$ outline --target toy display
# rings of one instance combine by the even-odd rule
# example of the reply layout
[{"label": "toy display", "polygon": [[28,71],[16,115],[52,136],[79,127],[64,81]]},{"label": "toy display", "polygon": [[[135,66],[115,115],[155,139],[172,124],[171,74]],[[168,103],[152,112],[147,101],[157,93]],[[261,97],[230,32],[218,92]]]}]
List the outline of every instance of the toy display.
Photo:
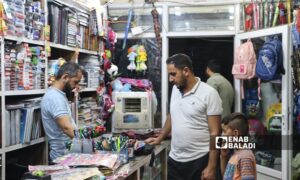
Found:
[{"label": "toy display", "polygon": [[111,60],[110,62],[111,56],[111,51],[107,49],[106,49],[102,55],[103,61],[103,70],[106,71],[111,68]]},{"label": "toy display", "polygon": [[[131,71],[136,70],[138,72],[145,72],[147,69],[146,63],[147,59],[147,53],[145,47],[142,45],[134,45],[128,49],[128,56],[127,54],[128,59],[130,62],[128,66],[127,65],[127,69]],[[134,61],[136,61],[136,65],[135,63]]]},{"label": "toy display", "polygon": [[147,54],[144,46],[142,45],[140,45],[139,47],[138,45],[137,52],[136,64],[137,63],[136,71],[144,71],[148,68],[147,67],[145,63],[147,60]]},{"label": "toy display", "polygon": [[107,70],[107,73],[112,77],[116,77],[118,74],[118,67],[115,65],[111,63],[111,67]]},{"label": "toy display", "polygon": [[114,50],[115,46],[115,44],[117,41],[117,35],[109,25],[108,27],[106,40],[106,44],[105,45],[107,49]]},{"label": "toy display", "polygon": [[131,70],[136,70],[135,59],[137,55],[136,51],[135,53],[136,49],[136,45],[131,47],[128,49],[128,56],[127,54],[128,59],[130,62],[130,63],[127,67],[128,70],[133,71]]}]

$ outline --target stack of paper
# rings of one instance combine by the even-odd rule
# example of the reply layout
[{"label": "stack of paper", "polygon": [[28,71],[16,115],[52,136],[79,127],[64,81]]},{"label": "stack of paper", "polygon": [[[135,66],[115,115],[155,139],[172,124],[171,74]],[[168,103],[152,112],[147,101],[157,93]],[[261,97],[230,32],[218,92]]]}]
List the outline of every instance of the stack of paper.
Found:
[{"label": "stack of paper", "polygon": [[76,40],[77,30],[78,32],[78,27],[77,27],[79,23],[78,24],[78,20],[76,12],[70,9],[69,8],[68,14],[67,33],[67,45],[72,46],[77,46]]},{"label": "stack of paper", "polygon": [[99,86],[99,82],[101,78],[100,71],[100,65],[99,58],[96,56],[89,56],[79,60],[79,64],[82,66],[85,71],[84,78],[84,85],[83,83],[81,84],[86,86],[84,87],[92,88],[96,88]]},{"label": "stack of paper", "polygon": [[26,17],[25,19],[26,37],[28,38],[36,40],[42,39],[43,32],[43,28],[45,24],[45,14],[41,6],[41,2],[38,1],[26,0],[25,5],[25,13]]},{"label": "stack of paper", "polygon": [[41,137],[42,133],[41,114],[40,106],[41,98],[34,98],[32,99],[23,100],[17,104],[12,104],[6,105],[6,112],[5,110],[6,116],[5,122],[6,124],[6,146],[8,146],[21,143],[30,143],[32,139],[33,140],[38,138]]},{"label": "stack of paper", "polygon": [[78,120],[78,126],[81,127],[87,126],[90,125],[96,125],[97,123],[97,121],[100,116],[100,108],[98,104],[97,103],[96,98],[92,97],[86,97],[79,100]]}]

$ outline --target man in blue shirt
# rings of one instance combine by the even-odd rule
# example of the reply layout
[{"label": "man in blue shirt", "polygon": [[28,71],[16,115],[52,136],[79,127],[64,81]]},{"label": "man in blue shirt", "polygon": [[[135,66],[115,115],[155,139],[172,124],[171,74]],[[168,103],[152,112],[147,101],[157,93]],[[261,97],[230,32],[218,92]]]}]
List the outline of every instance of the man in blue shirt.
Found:
[{"label": "man in blue shirt", "polygon": [[59,69],[55,78],[55,81],[51,87],[47,91],[43,97],[41,103],[42,121],[45,132],[49,142],[50,154],[50,162],[51,162],[58,157],[65,155],[66,149],[65,142],[74,137],[74,129],[76,129],[75,123],[72,117],[71,110],[67,98],[78,85],[82,77],[83,72],[79,65],[73,62],[68,62],[63,65]]}]

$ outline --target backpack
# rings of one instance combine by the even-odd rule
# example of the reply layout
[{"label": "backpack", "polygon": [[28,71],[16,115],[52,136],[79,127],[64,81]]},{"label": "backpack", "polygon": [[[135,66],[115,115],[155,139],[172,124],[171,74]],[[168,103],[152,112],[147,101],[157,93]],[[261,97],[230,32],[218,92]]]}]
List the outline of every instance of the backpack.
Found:
[{"label": "backpack", "polygon": [[285,74],[285,71],[283,65],[283,61],[282,44],[280,40],[279,40],[277,36],[273,37],[275,38],[271,38],[264,43],[262,47],[259,51],[259,55],[256,66],[256,76],[262,80],[267,81],[273,80],[281,78],[281,74]]},{"label": "backpack", "polygon": [[274,131],[276,132],[281,131],[281,125],[282,119],[280,115],[281,115],[282,111],[282,104],[280,103],[275,103],[271,105],[268,108],[266,116],[267,127],[269,131]]},{"label": "backpack", "polygon": [[232,69],[232,73],[235,79],[250,79],[254,77],[255,75],[256,59],[256,55],[254,50],[253,45],[250,39],[248,39],[247,42],[246,42],[242,44],[236,49],[235,54],[234,63]]},{"label": "backpack", "polygon": [[258,144],[259,145],[263,145],[264,141],[263,142],[263,137],[266,133],[265,127],[264,126],[260,120],[256,119],[248,119],[249,131],[250,142],[253,142]]},{"label": "backpack", "polygon": [[244,105],[244,109],[245,115],[249,118],[259,118],[262,112],[262,110],[260,100],[258,94],[258,88],[248,88],[250,89],[246,89],[245,94]]}]

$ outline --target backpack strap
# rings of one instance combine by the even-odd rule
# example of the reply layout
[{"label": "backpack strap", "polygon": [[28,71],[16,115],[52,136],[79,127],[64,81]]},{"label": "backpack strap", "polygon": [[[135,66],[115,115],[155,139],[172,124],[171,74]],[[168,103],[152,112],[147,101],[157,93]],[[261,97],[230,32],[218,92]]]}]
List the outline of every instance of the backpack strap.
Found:
[{"label": "backpack strap", "polygon": [[260,102],[261,100],[261,80],[262,79],[258,78],[258,98]]},{"label": "backpack strap", "polygon": [[241,80],[240,86],[241,92],[241,97],[243,101],[245,99],[244,90],[244,80]]}]

